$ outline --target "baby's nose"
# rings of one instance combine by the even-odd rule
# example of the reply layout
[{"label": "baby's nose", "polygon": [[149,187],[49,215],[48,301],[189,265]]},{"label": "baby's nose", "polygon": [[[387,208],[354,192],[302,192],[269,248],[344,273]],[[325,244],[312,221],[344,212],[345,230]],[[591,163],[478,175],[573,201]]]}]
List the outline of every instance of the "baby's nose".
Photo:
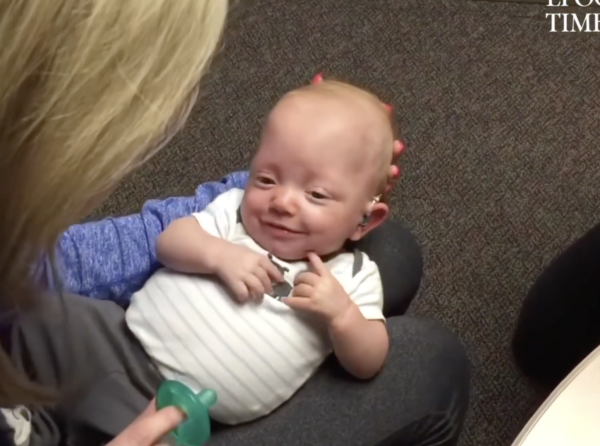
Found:
[{"label": "baby's nose", "polygon": [[276,192],[271,203],[272,209],[280,213],[290,214],[294,214],[296,212],[297,208],[296,200],[293,193],[290,191],[280,191]]}]

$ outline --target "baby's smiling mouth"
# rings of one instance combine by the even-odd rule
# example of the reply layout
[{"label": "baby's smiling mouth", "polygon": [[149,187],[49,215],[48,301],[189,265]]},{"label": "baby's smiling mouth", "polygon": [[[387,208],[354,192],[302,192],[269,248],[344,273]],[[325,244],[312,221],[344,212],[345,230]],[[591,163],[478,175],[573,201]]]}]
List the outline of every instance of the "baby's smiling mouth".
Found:
[{"label": "baby's smiling mouth", "polygon": [[264,224],[269,227],[278,231],[283,231],[292,234],[305,234],[305,232],[296,230],[284,225],[278,223],[265,221]]}]

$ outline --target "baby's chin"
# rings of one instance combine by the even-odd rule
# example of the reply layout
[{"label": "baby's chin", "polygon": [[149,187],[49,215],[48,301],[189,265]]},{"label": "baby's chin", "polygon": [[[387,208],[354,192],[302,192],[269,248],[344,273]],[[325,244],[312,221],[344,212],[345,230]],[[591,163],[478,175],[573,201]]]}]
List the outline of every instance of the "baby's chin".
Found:
[{"label": "baby's chin", "polygon": [[288,262],[306,260],[309,252],[313,252],[322,257],[338,251],[343,247],[345,240],[341,240],[338,244],[337,249],[326,249],[333,246],[324,246],[316,242],[309,236],[300,236],[297,238],[287,239],[280,239],[273,237],[261,230],[260,226],[251,224],[244,226],[247,233],[260,247],[278,259]]},{"label": "baby's chin", "polygon": [[289,262],[302,260],[306,258],[310,249],[306,246],[295,246],[290,243],[284,243],[280,241],[274,240],[264,237],[258,239],[260,240],[255,239],[260,246],[276,258]]},{"label": "baby's chin", "polygon": [[333,249],[323,250],[318,247],[306,244],[298,243],[288,243],[278,240],[274,240],[266,238],[253,239],[264,249],[269,253],[280,260],[288,262],[301,261],[306,261],[309,253],[313,252],[322,257],[329,255],[342,249],[342,245],[337,249]]}]

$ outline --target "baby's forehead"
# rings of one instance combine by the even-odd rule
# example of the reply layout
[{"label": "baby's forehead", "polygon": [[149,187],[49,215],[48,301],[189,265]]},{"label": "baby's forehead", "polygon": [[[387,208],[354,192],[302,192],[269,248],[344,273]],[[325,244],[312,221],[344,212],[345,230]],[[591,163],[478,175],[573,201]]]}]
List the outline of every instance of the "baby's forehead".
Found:
[{"label": "baby's forehead", "polygon": [[384,108],[383,104],[373,95],[368,92],[347,84],[330,82],[324,82],[324,83],[300,88],[292,91],[283,97],[280,103],[289,103],[297,105],[314,106],[324,107],[340,111],[353,112],[357,114],[374,114],[380,117],[385,117]]},{"label": "baby's forehead", "polygon": [[[322,149],[343,159],[337,166],[353,170],[370,171],[369,166],[389,165],[393,138],[393,131],[389,117],[384,105],[370,93],[347,84],[324,82],[324,83],[301,88],[290,92],[281,99],[272,112],[269,120],[278,134],[287,134],[296,141],[303,141],[303,146]],[[324,152],[318,151],[321,157]]]},{"label": "baby's forehead", "polygon": [[311,86],[292,91],[283,97],[274,108],[271,114],[278,124],[300,127],[305,126],[311,130],[322,128],[337,129],[352,134],[358,134],[368,132],[387,131],[391,130],[389,118],[382,103],[370,93],[348,85],[327,85]]}]

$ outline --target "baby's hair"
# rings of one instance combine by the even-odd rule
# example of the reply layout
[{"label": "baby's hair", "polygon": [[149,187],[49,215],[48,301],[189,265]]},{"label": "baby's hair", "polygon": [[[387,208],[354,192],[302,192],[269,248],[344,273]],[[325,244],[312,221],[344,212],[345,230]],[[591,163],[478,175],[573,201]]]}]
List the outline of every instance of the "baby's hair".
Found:
[{"label": "baby's hair", "polygon": [[337,93],[341,91],[347,91],[371,102],[376,106],[379,105],[383,114],[386,116],[389,122],[392,138],[389,149],[389,159],[386,157],[385,163],[382,163],[379,181],[378,182],[375,195],[380,197],[379,202],[389,203],[389,192],[387,191],[388,175],[392,157],[393,149],[393,143],[398,137],[398,126],[394,114],[392,106],[381,101],[375,94],[368,90],[338,79],[329,77],[325,80],[322,75],[318,73],[309,85],[301,86],[293,92],[308,92],[312,91],[317,92],[326,92]]}]

